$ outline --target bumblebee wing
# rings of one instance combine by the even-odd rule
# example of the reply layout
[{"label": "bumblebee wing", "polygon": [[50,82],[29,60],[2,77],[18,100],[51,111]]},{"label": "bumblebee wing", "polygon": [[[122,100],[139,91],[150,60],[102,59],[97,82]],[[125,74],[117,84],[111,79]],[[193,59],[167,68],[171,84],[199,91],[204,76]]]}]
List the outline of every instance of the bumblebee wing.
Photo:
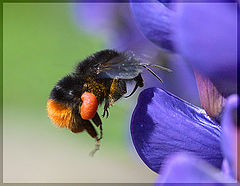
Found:
[{"label": "bumblebee wing", "polygon": [[140,65],[139,60],[135,59],[132,53],[119,53],[121,54],[113,58],[112,59],[100,64],[97,64],[95,67],[97,76],[101,78],[112,78],[127,79],[131,79],[135,77],[140,73],[142,72],[142,68]]}]

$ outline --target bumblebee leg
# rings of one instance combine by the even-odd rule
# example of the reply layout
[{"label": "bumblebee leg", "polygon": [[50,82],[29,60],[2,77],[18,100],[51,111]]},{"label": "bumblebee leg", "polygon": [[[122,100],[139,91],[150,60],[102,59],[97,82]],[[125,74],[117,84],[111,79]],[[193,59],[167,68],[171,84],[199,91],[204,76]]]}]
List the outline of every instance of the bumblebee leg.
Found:
[{"label": "bumblebee leg", "polygon": [[114,102],[115,102],[119,99],[127,92],[126,88],[126,84],[125,80],[120,79],[116,78],[112,80],[110,88],[110,91],[107,99],[105,99],[105,101],[103,117],[104,117],[106,113],[107,115],[107,119],[109,115],[109,114],[108,110],[109,106],[114,104]]},{"label": "bumblebee leg", "polygon": [[126,84],[125,80],[114,78],[116,79],[113,79],[110,89],[109,100],[110,98],[110,105],[111,105],[120,98],[127,92],[126,88]]},{"label": "bumblebee leg", "polygon": [[100,150],[100,140],[97,140],[95,144],[95,148],[89,153],[89,156],[93,157],[95,153],[99,150]]},{"label": "bumblebee leg", "polygon": [[97,133],[91,122],[88,120],[82,120],[83,122],[84,127],[88,133],[89,134],[94,138],[96,139],[95,147],[94,150],[91,151],[89,155],[91,156],[95,156],[94,155],[96,152],[97,151],[100,149],[100,142],[102,138],[102,124],[100,124],[100,136],[98,139],[97,134]]},{"label": "bumblebee leg", "polygon": [[108,97],[105,101],[104,110],[102,117],[105,117],[105,113],[106,115],[107,113],[106,118],[108,118],[109,114],[108,110],[109,106],[109,102],[110,104],[109,99]]},{"label": "bumblebee leg", "polygon": [[113,78],[110,88],[110,92],[108,96],[109,97],[105,99],[104,111],[102,116],[104,117],[106,113],[107,114],[106,118],[108,118],[109,114],[108,109],[110,105],[110,103],[113,104],[114,102],[113,95],[116,91],[117,92],[119,81],[119,79],[115,78],[114,80]]},{"label": "bumblebee leg", "polygon": [[96,140],[99,141],[103,138],[103,129],[101,124],[100,126],[100,137]]},{"label": "bumblebee leg", "polygon": [[94,117],[93,116],[92,120],[97,127],[100,126],[100,137],[96,140],[101,140],[103,136],[103,133],[102,122],[97,112]]},{"label": "bumblebee leg", "polygon": [[97,139],[97,133],[91,122],[88,120],[83,120],[83,125],[86,130],[90,136]]},{"label": "bumblebee leg", "polygon": [[98,138],[96,138],[95,148],[91,151],[89,155],[93,157],[96,152],[96,151],[100,150],[100,146],[101,140],[103,136],[102,130],[103,132],[102,125],[100,125],[100,137]]},{"label": "bumblebee leg", "polygon": [[95,115],[92,119],[93,122],[97,127],[102,125],[102,122],[97,112],[96,113]]},{"label": "bumblebee leg", "polygon": [[106,113],[106,118],[110,117],[109,116],[109,112],[108,110],[109,106],[109,103],[108,106],[104,107],[104,111],[103,116],[104,117]]},{"label": "bumblebee leg", "polygon": [[72,125],[70,129],[73,133],[78,133],[84,131],[85,128],[81,125],[77,123],[76,123],[72,124]]}]

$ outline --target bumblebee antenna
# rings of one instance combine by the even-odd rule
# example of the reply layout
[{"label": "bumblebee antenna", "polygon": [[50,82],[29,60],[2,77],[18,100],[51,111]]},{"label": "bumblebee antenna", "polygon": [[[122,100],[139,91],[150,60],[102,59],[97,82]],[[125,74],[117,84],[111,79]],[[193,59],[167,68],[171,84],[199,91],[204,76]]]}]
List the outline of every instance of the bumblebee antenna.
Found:
[{"label": "bumblebee antenna", "polygon": [[[140,65],[149,71],[151,73],[158,79],[161,81],[159,82],[164,82],[162,80],[155,72],[145,65]],[[149,64],[149,66],[150,66],[150,65]]]},{"label": "bumblebee antenna", "polygon": [[161,69],[162,70],[169,72],[172,72],[172,70],[162,66],[154,64],[139,64],[142,66],[149,66]]}]

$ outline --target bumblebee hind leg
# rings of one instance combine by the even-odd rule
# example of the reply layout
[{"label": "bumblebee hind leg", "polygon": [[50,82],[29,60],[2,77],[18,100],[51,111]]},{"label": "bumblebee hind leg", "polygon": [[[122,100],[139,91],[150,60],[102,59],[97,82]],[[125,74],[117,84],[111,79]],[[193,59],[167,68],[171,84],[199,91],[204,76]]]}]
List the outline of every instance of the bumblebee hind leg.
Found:
[{"label": "bumblebee hind leg", "polygon": [[100,138],[99,136],[98,140],[102,139],[103,134],[102,123],[102,122],[97,112],[94,117],[92,119],[93,123],[98,127],[100,126]]},{"label": "bumblebee hind leg", "polygon": [[98,126],[102,125],[102,121],[101,121],[100,117],[96,111],[96,114],[95,115],[92,119],[93,123],[98,127]]},{"label": "bumblebee hind leg", "polygon": [[95,149],[92,151],[91,151],[89,155],[92,156],[100,149],[100,142],[103,137],[103,133],[102,122],[97,112],[94,117],[92,119],[93,123],[98,127],[100,128],[100,135],[97,139],[96,137]]},{"label": "bumblebee hind leg", "polygon": [[77,124],[73,124],[70,129],[73,133],[78,133],[84,131],[85,128],[82,126]]},{"label": "bumblebee hind leg", "polygon": [[87,132],[90,136],[97,139],[97,137],[98,135],[96,130],[92,124],[89,120],[83,120],[83,126]]},{"label": "bumblebee hind leg", "polygon": [[85,129],[90,136],[96,139],[95,147],[94,150],[91,151],[89,155],[92,156],[100,149],[100,141],[102,138],[102,125],[101,120],[97,120],[101,118],[97,115],[93,120],[95,124],[96,125],[100,126],[100,136],[99,138],[97,132],[92,124],[89,120],[85,120],[81,119],[76,123],[75,124],[73,128],[71,128],[72,131],[76,133],[77,132],[81,132]]}]

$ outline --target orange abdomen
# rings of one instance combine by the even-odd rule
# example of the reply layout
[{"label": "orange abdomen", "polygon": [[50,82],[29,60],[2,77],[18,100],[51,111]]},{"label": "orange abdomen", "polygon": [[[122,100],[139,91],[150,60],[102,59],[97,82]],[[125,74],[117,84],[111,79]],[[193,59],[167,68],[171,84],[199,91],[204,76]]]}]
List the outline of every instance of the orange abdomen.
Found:
[{"label": "orange abdomen", "polygon": [[91,93],[87,92],[86,92],[82,94],[81,98],[83,102],[80,108],[80,114],[83,119],[87,120],[92,119],[95,115],[97,111],[98,105],[98,101],[95,95]]},{"label": "orange abdomen", "polygon": [[72,112],[71,108],[61,103],[55,101],[51,99],[49,99],[47,103],[47,109],[49,118],[51,119],[53,123],[57,124],[58,126],[62,128],[65,127],[71,129],[73,120]]}]

